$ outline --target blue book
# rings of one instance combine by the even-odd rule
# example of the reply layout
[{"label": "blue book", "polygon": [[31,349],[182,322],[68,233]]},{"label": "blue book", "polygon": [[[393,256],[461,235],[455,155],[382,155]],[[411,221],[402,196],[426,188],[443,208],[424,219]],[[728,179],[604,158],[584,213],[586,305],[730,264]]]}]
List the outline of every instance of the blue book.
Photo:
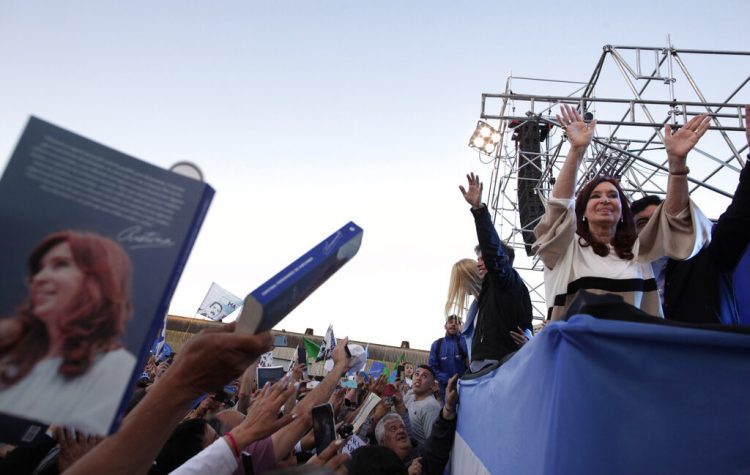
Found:
[{"label": "blue book", "polygon": [[255,333],[270,330],[336,272],[358,252],[361,244],[363,230],[353,222],[349,222],[285,268],[248,295],[245,299],[241,314],[237,320],[237,332]]},{"label": "blue book", "polygon": [[12,420],[37,421],[35,432],[43,424],[56,423],[103,435],[115,430],[141,373],[152,342],[160,330],[176,286],[215,191],[205,183],[167,171],[36,118],[31,117],[0,180],[0,256],[0,335],[9,336],[0,340],[0,440],[30,440],[33,434],[18,424],[5,423]]}]

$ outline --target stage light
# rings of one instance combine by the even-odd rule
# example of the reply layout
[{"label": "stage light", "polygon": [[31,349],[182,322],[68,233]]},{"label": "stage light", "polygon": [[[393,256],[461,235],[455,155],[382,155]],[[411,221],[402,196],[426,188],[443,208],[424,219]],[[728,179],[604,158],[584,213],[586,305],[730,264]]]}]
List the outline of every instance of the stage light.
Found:
[{"label": "stage light", "polygon": [[489,155],[493,153],[501,139],[501,135],[497,130],[487,123],[480,120],[477,124],[476,128],[471,137],[469,143],[469,147],[479,151],[481,153]]}]

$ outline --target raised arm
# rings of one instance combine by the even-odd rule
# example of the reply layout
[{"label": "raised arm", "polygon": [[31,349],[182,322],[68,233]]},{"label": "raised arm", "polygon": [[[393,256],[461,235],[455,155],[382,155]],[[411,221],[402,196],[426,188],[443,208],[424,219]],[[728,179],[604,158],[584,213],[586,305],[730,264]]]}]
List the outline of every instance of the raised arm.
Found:
[{"label": "raised arm", "polygon": [[251,395],[255,384],[258,361],[256,360],[245,370],[240,380],[238,403],[238,410],[241,412],[246,414],[251,402]]},{"label": "raised arm", "polygon": [[304,398],[294,409],[296,420],[272,435],[276,461],[286,457],[296,444],[312,426],[312,418],[311,411],[314,406],[327,402],[336,388],[341,377],[346,373],[349,363],[349,359],[346,355],[345,347],[348,343],[348,338],[344,338],[334,349],[332,353],[332,358],[334,362],[334,367],[318,385],[311,391]]},{"label": "raised arm", "polygon": [[268,332],[257,335],[233,333],[234,325],[230,324],[220,328],[205,331],[194,338],[180,351],[174,363],[125,419],[118,432],[105,440],[73,465],[66,473],[71,474],[86,474],[97,473],[120,474],[147,473],[157,455],[177,424],[183,418],[196,398],[205,393],[220,389],[225,384],[235,378],[254,360],[271,348],[272,338]]},{"label": "raised arm", "polygon": [[497,283],[502,286],[509,286],[515,284],[516,280],[520,278],[512,268],[509,257],[504,252],[498,235],[487,208],[481,201],[483,186],[477,175],[470,173],[467,177],[469,189],[459,186],[464,198],[471,206],[471,211],[475,221],[475,226],[483,263],[488,272],[497,278]]},{"label": "raised arm", "polygon": [[665,125],[664,132],[664,142],[667,153],[669,165],[669,177],[666,198],[664,207],[668,215],[675,216],[688,207],[689,199],[687,177],[689,170],[686,164],[687,155],[691,151],[708,129],[710,121],[706,114],[695,117],[673,134],[669,124]]},{"label": "raised arm", "polygon": [[552,198],[570,199],[574,197],[577,178],[577,173],[586,150],[591,142],[596,124],[596,119],[587,124],[577,110],[569,105],[565,104],[561,107],[562,118],[560,115],[556,116],[559,123],[563,126],[569,142],[570,147],[564,163],[558,175],[552,191]]}]

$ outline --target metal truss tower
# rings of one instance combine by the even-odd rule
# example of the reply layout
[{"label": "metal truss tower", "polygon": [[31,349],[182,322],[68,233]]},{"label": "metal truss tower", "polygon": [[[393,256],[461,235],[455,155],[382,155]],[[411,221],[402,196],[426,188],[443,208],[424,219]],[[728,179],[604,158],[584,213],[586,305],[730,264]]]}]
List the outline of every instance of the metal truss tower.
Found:
[{"label": "metal truss tower", "polygon": [[[665,195],[668,170],[663,141],[663,128],[667,123],[677,128],[695,115],[710,114],[712,126],[688,158],[692,198],[710,218],[716,219],[727,206],[734,192],[739,172],[744,165],[747,146],[744,134],[744,104],[750,101],[750,52],[677,49],[670,44],[666,47],[605,46],[589,81],[580,82],[509,76],[503,94],[482,93],[480,118],[501,133],[501,141],[491,153],[480,152],[483,163],[492,165],[488,200],[499,235],[513,247],[527,252],[516,252],[516,266],[531,291],[536,320],[546,317],[542,265],[531,252],[534,230],[568,149],[566,140],[554,117],[562,103],[570,104],[597,119],[597,130],[579,173],[579,186],[595,175],[605,174],[619,178],[630,201],[649,194]],[[690,60],[698,64],[700,72],[709,76],[705,93],[722,100],[709,101],[686,65]],[[512,90],[518,84],[529,87],[542,84],[544,93],[565,87],[565,92],[557,95],[522,93]]]}]

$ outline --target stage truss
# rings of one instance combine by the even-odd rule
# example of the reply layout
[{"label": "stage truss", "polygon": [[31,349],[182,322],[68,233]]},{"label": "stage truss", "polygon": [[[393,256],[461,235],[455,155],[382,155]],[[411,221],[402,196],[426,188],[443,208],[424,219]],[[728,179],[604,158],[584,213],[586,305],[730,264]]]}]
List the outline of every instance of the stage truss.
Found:
[{"label": "stage truss", "polygon": [[[491,155],[481,154],[479,159],[492,167],[490,179],[484,188],[489,192],[487,199],[500,237],[517,249],[515,266],[529,287],[536,321],[542,320],[547,312],[544,294],[542,264],[537,257],[528,255],[531,233],[539,218],[535,212],[547,198],[569,148],[555,117],[561,104],[566,103],[593,114],[598,123],[596,133],[579,172],[579,185],[598,173],[619,177],[623,188],[631,201],[647,194],[664,195],[666,191],[667,163],[663,143],[663,126],[668,123],[678,127],[697,114],[710,114],[712,126],[689,157],[691,197],[711,219],[716,219],[729,203],[737,183],[738,173],[745,164],[747,145],[744,132],[744,104],[750,101],[750,52],[677,49],[670,44],[666,47],[605,46],[589,80],[580,82],[508,76],[504,93],[497,94],[482,93],[480,118],[498,130],[503,139]],[[547,124],[551,126],[540,144],[539,151],[519,150],[519,133],[529,124],[544,131]],[[723,99],[710,102],[687,66],[688,58],[699,64],[701,72],[713,75],[706,94]],[[564,89],[560,95],[542,95],[512,90],[519,84],[527,87],[543,85],[543,92]],[[617,73],[614,79],[608,77],[609,69]]]}]

